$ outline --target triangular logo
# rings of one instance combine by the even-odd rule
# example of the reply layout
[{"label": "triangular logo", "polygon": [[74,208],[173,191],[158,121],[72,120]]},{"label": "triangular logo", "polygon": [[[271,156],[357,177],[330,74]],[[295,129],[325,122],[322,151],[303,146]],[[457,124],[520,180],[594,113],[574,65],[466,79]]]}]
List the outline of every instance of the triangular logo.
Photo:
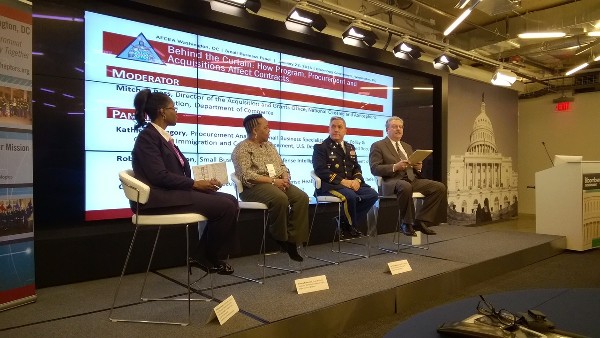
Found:
[{"label": "triangular logo", "polygon": [[126,47],[116,58],[120,58],[129,60],[145,62],[164,65],[164,63],[158,55],[150,43],[141,32],[135,40]]}]

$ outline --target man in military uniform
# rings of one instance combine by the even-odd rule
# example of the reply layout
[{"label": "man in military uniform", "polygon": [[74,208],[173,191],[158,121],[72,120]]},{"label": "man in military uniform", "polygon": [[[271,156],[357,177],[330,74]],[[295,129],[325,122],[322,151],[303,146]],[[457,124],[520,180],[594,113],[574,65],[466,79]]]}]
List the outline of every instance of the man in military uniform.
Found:
[{"label": "man in military uniform", "polygon": [[341,220],[335,220],[340,222],[340,227],[344,236],[357,237],[362,235],[356,228],[357,221],[365,218],[367,213],[378,199],[378,193],[364,182],[360,166],[357,160],[357,154],[353,145],[343,140],[347,130],[345,120],[340,117],[331,117],[329,127],[329,137],[319,144],[315,144],[312,159],[313,166],[315,173],[321,180],[321,188],[316,191],[316,195],[331,195],[340,198],[343,202],[344,211]]}]

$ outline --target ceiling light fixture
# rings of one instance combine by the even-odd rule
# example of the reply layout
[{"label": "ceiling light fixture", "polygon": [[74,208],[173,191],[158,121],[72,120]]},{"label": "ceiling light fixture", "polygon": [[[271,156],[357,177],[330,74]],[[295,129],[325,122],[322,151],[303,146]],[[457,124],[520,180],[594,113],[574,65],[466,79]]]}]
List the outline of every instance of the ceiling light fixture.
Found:
[{"label": "ceiling light fixture", "polygon": [[456,4],[454,8],[463,9],[467,6],[470,1],[471,0],[458,0],[460,1]]},{"label": "ceiling light fixture", "polygon": [[500,68],[498,68],[496,72],[493,76],[491,80],[491,84],[498,86],[503,86],[508,87],[512,86],[517,79],[517,75],[511,71],[506,69]]},{"label": "ceiling light fixture", "polygon": [[467,16],[469,16],[472,11],[475,7],[480,1],[481,0],[475,0],[475,1],[471,7],[463,12],[458,18],[456,18],[454,22],[444,31],[443,35],[446,36],[450,34],[457,26],[465,20]]},{"label": "ceiling light fixture", "polygon": [[433,59],[434,68],[435,68],[439,70],[445,69],[456,70],[460,65],[460,61],[456,58],[452,56],[451,56],[446,52],[445,52]]},{"label": "ceiling light fixture", "polygon": [[593,37],[600,37],[600,31],[590,31],[592,32],[588,32],[587,35]]},{"label": "ceiling light fixture", "polygon": [[393,52],[396,57],[407,60],[419,59],[421,57],[423,50],[419,47],[411,43],[405,41],[401,41],[400,43],[393,48]]},{"label": "ceiling light fixture", "polygon": [[318,10],[310,8],[304,3],[298,3],[289,13],[286,19],[286,27],[291,30],[298,31],[303,29],[297,29],[297,25],[305,27],[311,27],[316,30],[320,32],[327,26],[327,23],[323,16],[320,14]]},{"label": "ceiling light fixture", "polygon": [[561,32],[555,31],[557,32],[529,32],[518,34],[518,37],[524,39],[529,39],[560,38],[566,36],[566,32]]},{"label": "ceiling light fixture", "polygon": [[[255,13],[257,13],[261,7],[261,0],[211,0],[210,2],[212,10],[216,10],[217,11],[235,15],[239,13],[239,9],[247,9]],[[238,10],[236,13],[236,9]]]},{"label": "ceiling light fixture", "polygon": [[570,70],[565,73],[565,76],[569,76],[590,65],[586,62]]},{"label": "ceiling light fixture", "polygon": [[374,45],[377,40],[377,36],[372,32],[371,28],[357,21],[350,24],[347,28],[342,34],[343,42],[347,44],[360,47],[364,47],[365,45],[370,47]]}]

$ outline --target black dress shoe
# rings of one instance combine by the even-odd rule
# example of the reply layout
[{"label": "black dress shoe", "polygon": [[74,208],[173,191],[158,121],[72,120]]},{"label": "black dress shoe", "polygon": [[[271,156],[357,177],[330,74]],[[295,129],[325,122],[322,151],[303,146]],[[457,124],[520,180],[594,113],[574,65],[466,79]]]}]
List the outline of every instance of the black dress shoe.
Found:
[{"label": "black dress shoe", "polygon": [[234,269],[227,263],[223,261],[217,260],[213,261],[213,266],[216,271],[217,274],[224,275],[230,275],[234,273]]},{"label": "black dress shoe", "polygon": [[[354,238],[363,236],[363,234],[357,229],[346,221],[342,220],[340,223],[340,228],[342,236],[343,237],[349,237]],[[337,227],[338,218],[337,215],[333,220]]]},{"label": "black dress shoe", "polygon": [[415,237],[416,235],[416,233],[411,224],[403,223],[402,223],[400,227],[401,231],[404,235],[409,236]]},{"label": "black dress shoe", "polygon": [[418,220],[416,220],[415,223],[414,229],[428,235],[436,235],[437,233],[429,228],[427,226],[424,221]]},{"label": "black dress shoe", "polygon": [[191,276],[192,274],[192,267],[194,267],[203,270],[206,274],[213,273],[217,272],[217,270],[212,264],[202,260],[202,263],[199,259],[189,258],[189,268],[188,272]]},{"label": "black dress shoe", "polygon": [[343,229],[342,231],[349,235],[349,237],[353,237],[354,238],[363,236],[363,235],[359,230],[354,227],[350,225],[348,225],[348,227]]}]

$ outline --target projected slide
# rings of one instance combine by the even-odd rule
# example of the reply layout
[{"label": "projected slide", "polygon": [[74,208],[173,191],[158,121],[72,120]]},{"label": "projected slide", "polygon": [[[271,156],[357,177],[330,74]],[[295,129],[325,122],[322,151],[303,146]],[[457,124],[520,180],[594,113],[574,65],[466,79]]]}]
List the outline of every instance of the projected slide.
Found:
[{"label": "projected slide", "polygon": [[[343,116],[348,126],[347,141],[355,145],[367,181],[376,184],[368,169],[368,152],[372,143],[383,137],[385,120],[392,115],[392,77],[287,54],[94,13],[85,12],[85,79],[86,220],[126,217],[131,214],[118,179],[118,171],[131,168],[131,152],[137,133],[133,129],[133,98],[139,90],[146,88],[167,93],[178,108],[178,124],[167,129],[192,165],[223,161],[228,162],[228,172],[233,172],[231,153],[236,144],[247,137],[241,121],[247,114],[262,113],[268,121],[271,129],[270,140],[276,146],[290,170],[293,182],[310,195],[313,191],[310,175],[313,145],[327,138],[330,116]],[[227,184],[222,191],[234,194],[233,186]]]}]

